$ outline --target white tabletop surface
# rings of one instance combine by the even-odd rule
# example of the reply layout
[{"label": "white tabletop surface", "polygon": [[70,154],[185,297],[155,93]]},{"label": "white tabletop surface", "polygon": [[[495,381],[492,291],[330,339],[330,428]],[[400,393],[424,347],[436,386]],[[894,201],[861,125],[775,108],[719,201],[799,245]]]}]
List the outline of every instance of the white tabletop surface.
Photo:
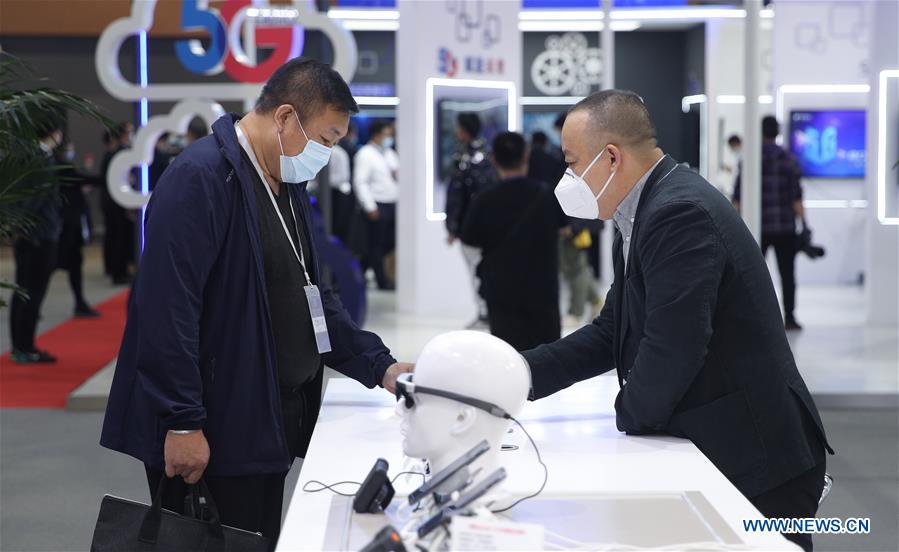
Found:
[{"label": "white tabletop surface", "polygon": [[[615,377],[604,376],[580,383],[545,399],[528,403],[519,418],[535,440],[549,469],[548,480],[544,494],[548,496],[583,495],[591,493],[644,493],[700,491],[745,545],[760,550],[795,549],[778,533],[748,533],[743,531],[742,519],[762,519],[761,514],[714,466],[690,441],[664,436],[627,436],[616,429],[613,403],[619,388]],[[345,480],[362,481],[378,457],[388,459],[391,477],[403,470],[404,460],[395,399],[382,389],[369,390],[352,380],[340,378],[328,382],[321,413],[286,516],[278,547],[282,550],[322,550],[332,495],[328,492],[308,493],[301,490],[309,479],[332,483]],[[535,490],[544,475],[530,446],[522,446],[516,451],[500,453],[510,475],[504,484],[507,491],[523,496]],[[512,440],[524,442],[523,436],[517,434]],[[353,487],[343,487],[344,492],[354,492]],[[417,486],[408,481],[407,489]]]}]

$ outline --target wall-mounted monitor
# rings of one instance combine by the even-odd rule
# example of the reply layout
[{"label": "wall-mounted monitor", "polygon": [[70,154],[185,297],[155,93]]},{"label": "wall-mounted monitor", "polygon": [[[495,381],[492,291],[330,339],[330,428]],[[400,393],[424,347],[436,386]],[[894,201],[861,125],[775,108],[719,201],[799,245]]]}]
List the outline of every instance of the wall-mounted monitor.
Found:
[{"label": "wall-mounted monitor", "polygon": [[534,133],[539,131],[545,133],[552,144],[557,147],[560,147],[560,141],[559,136],[554,127],[556,120],[560,114],[565,113],[565,108],[558,111],[525,111],[523,115],[523,132],[529,141]]},{"label": "wall-mounted monitor", "polygon": [[803,176],[813,178],[855,179],[864,178],[866,163],[866,112],[862,110],[793,110],[790,115],[789,146],[800,162]]},{"label": "wall-mounted monitor", "polygon": [[489,143],[498,132],[519,129],[516,85],[508,81],[492,81],[434,77],[426,80],[425,101],[425,157],[426,219],[433,221],[445,221],[445,204],[447,185],[453,154],[460,145],[455,133],[459,113],[474,112],[479,116],[481,124],[481,134]]},{"label": "wall-mounted monitor", "polygon": [[453,155],[459,147],[459,142],[455,135],[455,130],[458,116],[462,113],[467,112],[475,113],[481,120],[481,136],[486,142],[488,150],[493,139],[498,133],[506,131],[509,127],[508,114],[508,102],[506,97],[503,95],[497,98],[477,99],[442,99],[437,101],[438,123],[438,180],[445,181],[449,176]]}]

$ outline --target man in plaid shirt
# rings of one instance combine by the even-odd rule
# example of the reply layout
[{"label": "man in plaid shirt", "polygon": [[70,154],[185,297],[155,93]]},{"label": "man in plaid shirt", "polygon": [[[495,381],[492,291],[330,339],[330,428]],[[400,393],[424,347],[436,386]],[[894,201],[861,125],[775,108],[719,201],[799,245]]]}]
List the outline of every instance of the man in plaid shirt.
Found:
[{"label": "man in plaid shirt", "polygon": [[[761,246],[764,255],[769,247],[773,246],[781,279],[786,330],[800,330],[801,326],[796,321],[794,315],[796,287],[795,278],[795,257],[797,253],[797,238],[796,217],[800,219],[805,228],[805,214],[802,202],[801,173],[798,162],[792,154],[776,144],[775,140],[779,134],[779,124],[774,116],[766,116],[762,122],[762,190],[761,194],[762,210],[762,233]],[[739,210],[741,195],[741,171],[737,176],[733,197],[734,206]]]}]

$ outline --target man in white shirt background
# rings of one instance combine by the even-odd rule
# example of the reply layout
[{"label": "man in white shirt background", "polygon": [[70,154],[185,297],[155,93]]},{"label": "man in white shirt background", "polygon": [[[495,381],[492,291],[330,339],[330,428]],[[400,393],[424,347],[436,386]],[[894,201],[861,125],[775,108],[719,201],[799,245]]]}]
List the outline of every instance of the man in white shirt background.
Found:
[{"label": "man in white shirt background", "polygon": [[330,182],[331,190],[332,234],[340,239],[343,243],[347,245],[355,204],[355,198],[353,193],[350,162],[350,158],[348,153],[341,144],[337,144],[332,150],[328,171],[328,177]]},{"label": "man in white shirt background", "polygon": [[379,290],[391,290],[395,288],[394,278],[396,231],[396,204],[398,193],[397,172],[400,160],[393,148],[394,140],[394,129],[392,123],[378,119],[370,125],[370,141],[356,153],[354,160],[353,186],[357,199],[367,215],[367,243],[366,252],[362,260],[364,270],[371,268],[374,272]]}]

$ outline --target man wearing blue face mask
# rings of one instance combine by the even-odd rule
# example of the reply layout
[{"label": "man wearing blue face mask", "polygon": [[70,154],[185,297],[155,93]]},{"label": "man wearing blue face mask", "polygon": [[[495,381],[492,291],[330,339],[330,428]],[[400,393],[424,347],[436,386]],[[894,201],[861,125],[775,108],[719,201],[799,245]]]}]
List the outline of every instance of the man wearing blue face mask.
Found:
[{"label": "man wearing blue face mask", "polygon": [[[590,324],[565,338],[523,353],[532,370],[532,399],[548,396],[575,383],[616,369],[621,389],[615,402],[617,428],[629,434],[667,434],[692,440],[709,459],[766,517],[807,518],[815,516],[824,483],[825,451],[831,453],[816,406],[796,366],[786,336],[772,282],[758,245],[727,199],[699,175],[679,165],[658,147],[654,127],[642,98],[631,92],[611,90],[589,96],[573,107],[563,126],[562,145],[568,169],[556,189],[556,196],[567,216],[614,221],[616,232],[613,254],[615,277],[601,314]],[[811,535],[793,534],[784,536],[810,551]]]},{"label": "man wearing blue face mask", "polygon": [[326,64],[295,58],[276,70],[264,87],[254,110],[245,116],[225,115],[212,126],[213,134],[191,144],[163,173],[147,209],[145,249],[129,304],[129,312],[101,438],[101,445],[134,456],[145,464],[151,494],[163,488],[163,507],[182,512],[188,485],[204,477],[225,524],[265,535],[274,548],[279,533],[285,476],[295,458],[304,456],[319,412],[324,363],[370,388],[380,385],[392,393],[397,376],[412,366],[397,363],[377,335],[359,329],[320,280],[319,260],[310,226],[310,200],[305,185],[328,163],[331,148],[346,134],[350,115],[358,110],[346,82]]}]

